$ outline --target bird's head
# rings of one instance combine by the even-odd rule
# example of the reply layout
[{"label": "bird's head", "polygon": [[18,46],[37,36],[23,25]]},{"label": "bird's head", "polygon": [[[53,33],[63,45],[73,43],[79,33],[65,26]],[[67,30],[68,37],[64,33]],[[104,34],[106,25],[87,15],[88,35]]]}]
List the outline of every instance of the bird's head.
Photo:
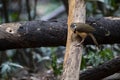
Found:
[{"label": "bird's head", "polygon": [[75,23],[71,23],[70,27],[75,34],[76,30],[77,24]]}]

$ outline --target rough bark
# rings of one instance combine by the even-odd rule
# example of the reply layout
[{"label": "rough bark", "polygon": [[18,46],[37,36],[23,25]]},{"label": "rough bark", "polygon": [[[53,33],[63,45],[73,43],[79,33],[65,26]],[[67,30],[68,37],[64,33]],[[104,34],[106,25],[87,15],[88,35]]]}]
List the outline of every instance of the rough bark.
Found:
[{"label": "rough bark", "polygon": [[50,46],[54,46],[65,45],[66,40],[67,28],[64,28],[63,26],[67,27],[65,25],[65,23],[61,22],[59,23],[55,21],[56,22],[52,21],[53,22],[49,21],[50,22],[42,21],[28,21],[28,22],[12,23],[7,23],[0,25],[0,50],[12,49],[21,48],[27,48],[27,47],[29,48],[33,47]]},{"label": "rough bark", "polygon": [[89,69],[85,71],[80,74],[80,79],[78,80],[100,80],[115,73],[120,71],[120,57],[119,57],[117,58],[116,58],[104,63],[104,64],[101,65],[92,69]]},{"label": "rough bark", "polygon": [[[61,19],[57,19],[49,21],[30,21],[14,23],[5,23],[0,25],[0,50],[12,49],[21,48],[30,48],[34,47],[49,46],[64,46],[66,44],[67,34],[67,19],[63,19],[65,18]],[[101,18],[97,19],[93,18],[87,18],[86,22],[94,27],[96,30],[93,34],[96,38],[99,44],[109,44],[120,43],[120,18],[112,18],[105,17],[107,18]],[[87,44],[93,44],[93,40],[92,42],[91,38],[87,37],[84,43]],[[14,32],[14,34],[10,34],[13,32]],[[9,30],[12,30],[10,33]],[[17,27],[15,26],[16,24],[17,26]],[[19,35],[21,36],[18,36]],[[24,45],[21,45],[22,44]]]}]

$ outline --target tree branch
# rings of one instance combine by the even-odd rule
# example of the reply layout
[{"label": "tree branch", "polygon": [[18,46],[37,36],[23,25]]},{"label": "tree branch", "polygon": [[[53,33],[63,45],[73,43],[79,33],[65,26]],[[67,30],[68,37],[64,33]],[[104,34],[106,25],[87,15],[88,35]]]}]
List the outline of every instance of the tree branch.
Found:
[{"label": "tree branch", "polygon": [[61,22],[60,23],[55,21],[56,22],[52,21],[28,21],[26,22],[12,23],[8,23],[7,25],[7,23],[0,25],[0,50],[10,49],[21,48],[28,48],[26,47],[30,48],[34,47],[49,46],[54,46],[65,45],[66,36],[63,36],[67,34],[67,28],[64,28],[65,23]]},{"label": "tree branch", "polygon": [[[0,50],[12,49],[21,48],[30,48],[34,47],[49,46],[64,46],[66,44],[67,32],[67,19],[63,19],[58,19],[50,21],[30,21],[14,23],[1,24],[0,27]],[[120,43],[120,18],[101,18],[97,19],[93,18],[88,18],[86,22],[94,27],[96,30],[93,34],[96,38],[99,44],[107,44]],[[84,43],[87,44],[93,44],[93,40],[92,42],[91,38],[87,37],[87,38]]]},{"label": "tree branch", "polygon": [[104,63],[104,64],[101,65],[92,69],[89,69],[85,71],[80,74],[80,79],[78,80],[100,80],[113,74],[120,71],[120,57],[119,57],[117,58],[116,58]]}]

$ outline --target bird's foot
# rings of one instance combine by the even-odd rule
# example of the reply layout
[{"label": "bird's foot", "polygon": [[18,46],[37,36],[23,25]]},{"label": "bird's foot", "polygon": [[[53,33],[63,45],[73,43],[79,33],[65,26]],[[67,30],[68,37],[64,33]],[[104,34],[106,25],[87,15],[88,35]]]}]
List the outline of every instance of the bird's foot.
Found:
[{"label": "bird's foot", "polygon": [[83,45],[80,43],[76,44],[73,46],[77,47],[81,47]]}]

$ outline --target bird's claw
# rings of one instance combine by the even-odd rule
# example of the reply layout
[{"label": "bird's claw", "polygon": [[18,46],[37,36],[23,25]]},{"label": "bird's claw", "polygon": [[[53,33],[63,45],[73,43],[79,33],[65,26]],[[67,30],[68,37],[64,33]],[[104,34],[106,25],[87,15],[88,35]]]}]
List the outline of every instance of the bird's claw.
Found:
[{"label": "bird's claw", "polygon": [[78,47],[82,46],[81,43],[76,44],[73,46]]}]

